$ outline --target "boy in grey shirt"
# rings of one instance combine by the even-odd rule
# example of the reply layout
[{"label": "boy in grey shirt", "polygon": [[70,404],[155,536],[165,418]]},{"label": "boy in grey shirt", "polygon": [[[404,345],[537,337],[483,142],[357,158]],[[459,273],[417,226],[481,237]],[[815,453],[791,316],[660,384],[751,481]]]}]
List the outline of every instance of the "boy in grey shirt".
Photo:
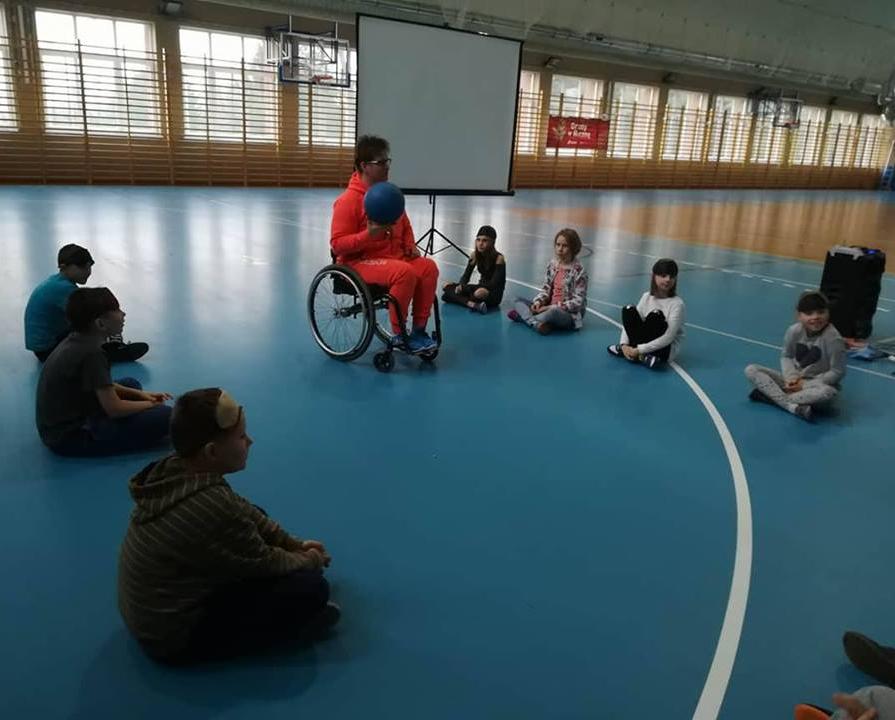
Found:
[{"label": "boy in grey shirt", "polygon": [[746,377],[756,387],[749,396],[752,400],[772,403],[806,420],[811,420],[813,407],[830,402],[838,393],[846,368],[846,352],[844,340],[830,321],[828,300],[819,291],[807,291],[800,296],[797,306],[798,321],[787,329],[781,359],[782,374],[754,363],[745,368]]}]

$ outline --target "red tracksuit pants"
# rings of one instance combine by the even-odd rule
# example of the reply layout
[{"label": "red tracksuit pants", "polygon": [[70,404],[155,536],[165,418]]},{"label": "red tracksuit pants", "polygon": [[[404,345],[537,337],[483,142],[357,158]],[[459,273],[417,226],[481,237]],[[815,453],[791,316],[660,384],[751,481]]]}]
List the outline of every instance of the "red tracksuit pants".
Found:
[{"label": "red tracksuit pants", "polygon": [[[413,304],[413,328],[426,328],[435,296],[439,271],[435,262],[429,258],[417,257],[410,259],[374,258],[355,261],[348,264],[364,279],[365,283],[385,286],[397,302],[403,318],[407,318],[411,299]],[[402,330],[393,304],[390,310],[390,316],[393,332],[399,334]]]}]

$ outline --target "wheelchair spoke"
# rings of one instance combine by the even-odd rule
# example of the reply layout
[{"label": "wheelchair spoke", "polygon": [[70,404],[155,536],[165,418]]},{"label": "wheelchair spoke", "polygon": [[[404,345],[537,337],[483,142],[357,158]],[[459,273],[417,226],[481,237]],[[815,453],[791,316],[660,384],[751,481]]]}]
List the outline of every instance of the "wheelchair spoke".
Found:
[{"label": "wheelchair spoke", "polygon": [[330,353],[337,356],[348,356],[365,349],[370,330],[370,317],[366,308],[364,291],[359,289],[353,276],[347,271],[332,269],[315,281],[309,309],[313,317],[312,326],[318,342]]}]

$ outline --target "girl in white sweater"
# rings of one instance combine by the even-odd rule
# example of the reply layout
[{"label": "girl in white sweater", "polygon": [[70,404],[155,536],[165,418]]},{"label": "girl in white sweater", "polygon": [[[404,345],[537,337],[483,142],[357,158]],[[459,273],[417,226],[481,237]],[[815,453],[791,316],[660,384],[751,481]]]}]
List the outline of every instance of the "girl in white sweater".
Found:
[{"label": "girl in white sweater", "polygon": [[684,333],[684,302],[677,294],[678,265],[673,259],[664,258],[657,261],[652,268],[650,291],[643,294],[636,307],[628,305],[622,309],[623,330],[618,344],[608,346],[607,350],[612,356],[623,357],[632,362],[639,362],[652,369],[658,368],[673,360],[677,356]]}]

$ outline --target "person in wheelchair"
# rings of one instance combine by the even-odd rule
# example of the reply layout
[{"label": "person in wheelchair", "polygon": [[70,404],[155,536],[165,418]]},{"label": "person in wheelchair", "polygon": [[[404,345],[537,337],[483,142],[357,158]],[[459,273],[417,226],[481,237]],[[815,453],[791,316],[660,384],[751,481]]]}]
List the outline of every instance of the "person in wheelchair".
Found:
[{"label": "person in wheelchair", "polygon": [[[406,212],[392,225],[381,225],[367,219],[364,207],[364,195],[372,185],[388,180],[391,161],[388,141],[376,136],[366,135],[359,138],[355,154],[355,170],[346,189],[334,202],[331,229],[331,248],[337,263],[347,265],[356,271],[366,283],[386,287],[398,305],[390,307],[390,319],[393,333],[392,344],[404,347],[413,354],[432,352],[438,346],[426,331],[434,300],[439,271],[434,261],[421,255],[416,245],[412,228]],[[412,330],[408,335],[404,326],[412,300]]]}]

